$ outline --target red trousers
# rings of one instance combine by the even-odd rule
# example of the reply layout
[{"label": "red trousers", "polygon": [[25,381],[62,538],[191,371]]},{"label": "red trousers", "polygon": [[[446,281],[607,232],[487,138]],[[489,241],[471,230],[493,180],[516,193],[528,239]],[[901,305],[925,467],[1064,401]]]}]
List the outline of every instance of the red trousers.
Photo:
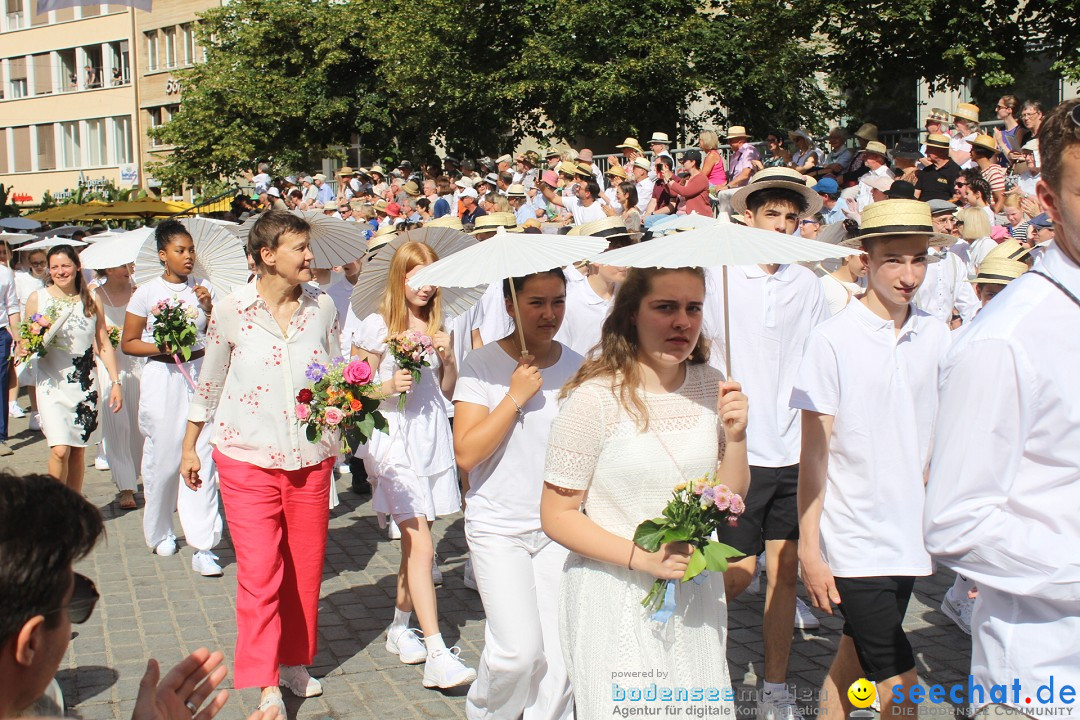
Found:
[{"label": "red trousers", "polygon": [[317,651],[318,606],[329,519],[329,490],[335,458],[331,457],[317,465],[290,471],[266,469],[230,458],[215,450],[213,454],[218,469],[220,490],[237,559],[237,640],[233,662],[234,688],[277,686],[279,665],[311,665]]}]

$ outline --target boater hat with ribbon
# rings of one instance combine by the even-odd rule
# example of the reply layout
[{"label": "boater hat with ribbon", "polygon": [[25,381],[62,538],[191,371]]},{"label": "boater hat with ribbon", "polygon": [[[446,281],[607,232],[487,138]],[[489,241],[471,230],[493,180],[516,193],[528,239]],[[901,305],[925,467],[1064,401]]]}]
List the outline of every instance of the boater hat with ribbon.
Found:
[{"label": "boater hat with ribbon", "polygon": [[732,206],[736,213],[741,214],[746,211],[746,200],[752,194],[768,188],[777,188],[790,190],[800,195],[806,200],[807,207],[799,216],[805,217],[815,214],[821,210],[823,202],[819,194],[807,186],[803,175],[790,168],[776,167],[778,168],[768,168],[757,173],[749,184],[740,188],[732,197]]},{"label": "boater hat with ribbon", "polygon": [[926,202],[906,199],[892,199],[871,203],[862,211],[862,222],[858,235],[843,241],[839,244],[848,247],[865,247],[866,241],[878,238],[902,236],[926,236],[931,247],[939,247],[951,244],[957,240],[953,236],[935,233],[930,208]]},{"label": "boater hat with ribbon", "polygon": [[567,234],[575,236],[586,236],[609,239],[633,236],[631,232],[626,228],[625,222],[621,216],[615,215],[585,223],[571,228]]},{"label": "boater hat with ribbon", "polygon": [[978,273],[973,282],[977,284],[993,284],[1006,285],[1023,274],[1029,269],[1027,264],[1021,261],[998,257],[986,257],[979,266]]}]

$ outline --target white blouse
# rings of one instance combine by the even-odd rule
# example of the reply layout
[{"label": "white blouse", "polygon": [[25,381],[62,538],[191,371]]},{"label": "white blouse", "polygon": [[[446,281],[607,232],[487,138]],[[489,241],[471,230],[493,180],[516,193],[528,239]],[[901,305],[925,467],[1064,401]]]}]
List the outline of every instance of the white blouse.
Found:
[{"label": "white blouse", "polygon": [[339,451],[338,433],[326,433],[318,443],[309,442],[295,415],[296,394],[311,383],[305,376],[308,365],[316,360],[324,364],[340,354],[338,315],[333,301],[327,294],[302,286],[299,305],[284,335],[256,288],[255,281],[235,290],[216,304],[206,336],[206,351],[188,419],[194,422],[212,422],[211,443],[227,457],[267,469],[295,470],[316,465]]}]

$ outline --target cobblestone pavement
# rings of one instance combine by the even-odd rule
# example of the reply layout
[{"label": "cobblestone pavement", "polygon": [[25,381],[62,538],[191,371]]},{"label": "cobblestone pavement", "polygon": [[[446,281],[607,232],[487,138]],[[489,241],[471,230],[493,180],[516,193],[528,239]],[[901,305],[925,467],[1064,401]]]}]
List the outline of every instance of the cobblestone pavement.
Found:
[{"label": "cobblestone pavement", "polygon": [[[141,534],[141,510],[122,512],[115,503],[115,488],[108,473],[93,470],[92,449],[88,449],[86,495],[106,516],[107,538],[78,569],[95,580],[103,597],[89,622],[75,628],[76,634],[57,675],[71,713],[93,720],[129,718],[147,657],[157,657],[166,669],[200,645],[223,650],[230,658],[234,644],[235,557],[227,536],[218,550],[225,577],[203,578],[190,571],[191,549],[182,544],[177,556],[159,557],[146,551]],[[332,512],[320,610],[319,652],[311,673],[323,680],[325,695],[305,701],[285,696],[291,718],[464,718],[464,690],[444,693],[422,688],[422,666],[404,666],[384,650],[382,633],[392,616],[399,547],[379,530],[367,501],[349,491],[349,475],[338,480],[341,504]],[[925,683],[967,682],[971,641],[937,610],[953,575],[945,571],[917,583],[905,623],[915,650],[919,674]],[[440,520],[436,525],[437,549],[445,579],[438,596],[442,628],[448,644],[459,644],[466,662],[475,666],[483,646],[483,614],[479,596],[463,586],[462,569],[467,553],[461,514]],[[738,598],[730,609],[729,663],[741,714],[751,714],[754,703],[746,699],[759,684],[763,665],[760,624],[764,592]],[[806,707],[822,681],[840,634],[841,620],[823,617],[820,631],[796,631],[788,677]],[[27,430],[26,420],[11,420],[11,444],[17,453],[5,464],[17,472],[45,472],[47,448],[38,435]],[[248,689],[232,696],[219,718],[244,718],[255,706],[259,691]]]}]

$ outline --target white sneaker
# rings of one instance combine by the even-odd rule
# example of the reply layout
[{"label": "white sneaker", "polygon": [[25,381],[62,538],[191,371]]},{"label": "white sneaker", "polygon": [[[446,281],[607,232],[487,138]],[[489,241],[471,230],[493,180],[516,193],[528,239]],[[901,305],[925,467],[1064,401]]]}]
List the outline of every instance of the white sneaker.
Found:
[{"label": "white sneaker", "polygon": [[794,698],[786,688],[783,692],[773,693],[762,691],[759,695],[757,703],[758,711],[758,720],[802,720],[802,713]]},{"label": "white sneaker", "polygon": [[40,414],[35,412],[31,416],[28,424],[30,430],[37,431],[41,431]]},{"label": "white sneaker", "polygon": [[437,586],[442,585],[443,581],[443,575],[438,565],[438,555],[433,555],[432,569],[431,571],[433,584]]},{"label": "white sneaker", "polygon": [[813,613],[811,609],[801,598],[797,597],[795,610],[794,627],[799,629],[810,630],[820,628],[820,621]]},{"label": "white sneaker", "polygon": [[464,665],[459,658],[460,648],[456,646],[434,652],[428,656],[424,671],[423,686],[427,688],[437,688],[446,689],[470,684],[475,681],[477,675],[475,670]]},{"label": "white sneaker", "polygon": [[94,466],[96,470],[102,471],[106,471],[110,470],[110,466],[106,458],[102,456],[99,456],[95,458]]},{"label": "white sneaker", "polygon": [[223,570],[216,561],[218,558],[212,551],[202,550],[195,553],[192,558],[192,570],[206,577],[215,577],[223,575]]},{"label": "white sneaker", "polygon": [[393,518],[390,518],[388,528],[388,535],[389,539],[393,540],[397,540],[401,538],[401,534],[400,529],[397,525]]},{"label": "white sneaker", "polygon": [[175,538],[169,537],[157,544],[154,550],[155,553],[161,556],[171,556],[177,553],[177,546]]},{"label": "white sneaker", "polygon": [[287,688],[295,695],[302,698],[316,697],[324,693],[321,683],[310,675],[307,669],[303,665],[291,666],[281,665],[279,669],[279,686]]},{"label": "white sneaker", "polygon": [[967,635],[971,636],[971,621],[974,599],[968,598],[965,593],[956,592],[955,588],[950,587],[944,597],[940,607],[942,613],[951,620]]},{"label": "white sneaker", "polygon": [[283,699],[280,693],[275,693],[270,695],[262,701],[258,708],[259,711],[266,712],[273,708],[278,709],[278,717],[282,720],[287,719],[287,710],[284,704]]},{"label": "white sneaker", "polygon": [[392,625],[387,631],[386,650],[393,654],[397,654],[403,664],[413,665],[424,662],[427,657],[427,650],[419,635],[419,631],[413,628],[395,629]]},{"label": "white sneaker", "polygon": [[465,587],[478,592],[478,586],[476,582],[475,576],[471,562],[471,557],[466,560],[463,571],[463,579]]},{"label": "white sneaker", "polygon": [[10,401],[8,411],[10,417],[19,418],[26,418],[26,411],[15,401]]},{"label": "white sneaker", "polygon": [[764,554],[762,554],[757,556],[754,574],[747,588],[747,592],[756,594],[760,592],[760,585],[761,575],[765,566]]}]

